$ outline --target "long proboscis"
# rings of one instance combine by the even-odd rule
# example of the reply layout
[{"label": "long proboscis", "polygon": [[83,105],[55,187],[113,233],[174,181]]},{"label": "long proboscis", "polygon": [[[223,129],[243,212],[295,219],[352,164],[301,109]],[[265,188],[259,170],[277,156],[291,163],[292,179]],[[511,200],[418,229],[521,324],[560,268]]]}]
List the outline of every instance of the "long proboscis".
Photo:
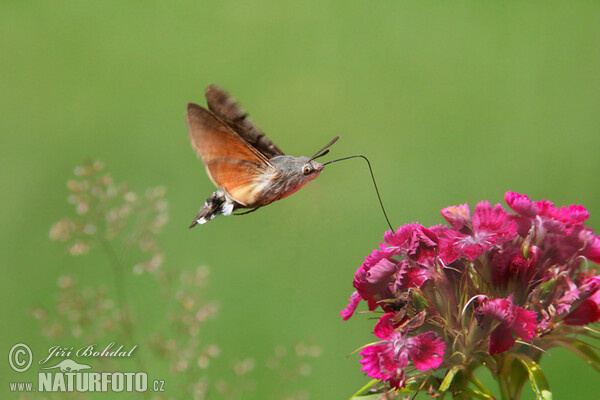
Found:
[{"label": "long proboscis", "polygon": [[[363,155],[352,155],[323,163],[324,166],[330,164],[337,162],[354,158],[360,158],[364,159],[367,163],[378,199],[384,216],[388,225],[393,232],[394,229],[388,217],[381,198],[371,165],[370,161]],[[335,142],[337,140],[337,136],[329,145],[325,147],[325,149]]]}]

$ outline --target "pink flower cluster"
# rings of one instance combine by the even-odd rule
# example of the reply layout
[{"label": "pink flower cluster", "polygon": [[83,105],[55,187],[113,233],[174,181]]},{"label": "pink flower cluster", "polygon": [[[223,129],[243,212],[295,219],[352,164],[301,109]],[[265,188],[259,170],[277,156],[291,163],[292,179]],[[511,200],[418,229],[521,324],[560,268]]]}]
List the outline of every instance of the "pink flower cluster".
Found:
[{"label": "pink flower cluster", "polygon": [[600,320],[600,276],[587,260],[600,264],[600,239],[583,222],[590,216],[584,207],[577,205],[559,208],[548,201],[532,201],[525,195],[507,191],[505,201],[513,212],[509,212],[499,204],[494,206],[485,201],[477,204],[472,216],[467,204],[444,208],[441,213],[450,225],[438,225],[427,228],[415,223],[402,226],[395,232],[389,231],[384,234],[384,242],[366,258],[355,274],[353,285],[355,289],[346,308],[340,313],[344,321],[351,317],[363,299],[371,312],[379,310],[383,313],[373,330],[379,342],[367,346],[360,352],[362,369],[368,376],[386,382],[393,388],[404,388],[408,377],[433,368],[472,363],[506,351],[517,351],[516,341],[533,343],[537,348],[551,347],[553,335],[573,333],[573,328]]}]

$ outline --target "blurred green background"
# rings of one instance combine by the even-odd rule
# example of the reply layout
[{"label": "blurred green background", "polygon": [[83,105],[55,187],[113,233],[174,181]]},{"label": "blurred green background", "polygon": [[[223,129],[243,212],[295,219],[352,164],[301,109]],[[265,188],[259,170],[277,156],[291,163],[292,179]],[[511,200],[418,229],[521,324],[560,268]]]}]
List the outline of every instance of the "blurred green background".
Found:
[{"label": "blurred green background", "polygon": [[[30,316],[31,307],[56,305],[57,277],[72,273],[84,284],[113,286],[110,266],[99,251],[78,259],[67,254],[64,245],[48,240],[50,225],[73,212],[65,185],[75,166],[90,158],[103,160],[114,177],[139,192],[156,185],[166,186],[170,220],[158,240],[166,253],[163,268],[175,274],[208,264],[212,271],[205,296],[221,303],[219,314],[203,331],[207,343],[217,343],[221,349],[220,361],[206,371],[208,377],[227,377],[233,359],[256,358],[255,388],[242,398],[276,398],[289,389],[260,366],[278,344],[289,345],[308,338],[321,347],[323,355],[311,361],[312,374],[296,384],[314,399],[344,399],[366,382],[356,356],[345,357],[356,348],[371,341],[373,321],[361,314],[344,323],[337,315],[351,293],[353,274],[366,255],[377,246],[386,227],[365,166],[359,159],[333,165],[297,194],[244,217],[219,218],[204,226],[186,229],[202,203],[214,189],[188,141],[184,108],[188,101],[204,104],[204,87],[215,82],[233,92],[260,127],[289,155],[311,155],[337,134],[341,137],[328,159],[359,153],[369,156],[393,225],[415,221],[429,225],[443,222],[438,210],[448,205],[485,200],[502,203],[505,190],[524,192],[534,199],[546,198],[558,205],[580,203],[591,211],[590,226],[600,231],[600,187],[598,180],[600,134],[600,2],[440,1],[310,1],[211,2],[189,1],[5,1],[0,2],[0,110],[2,196],[0,206],[2,254],[0,353],[6,354],[13,343],[25,342],[39,355],[55,344],[78,346],[77,338],[55,341],[42,335],[39,323]],[[555,350],[542,362],[556,398],[592,398],[598,393],[597,374],[574,355]],[[125,284],[137,318],[135,330],[139,336],[159,330],[167,310],[152,279],[128,273]],[[186,387],[168,372],[168,363],[156,361],[146,366],[150,377],[163,377],[170,396],[183,399]],[[8,382],[30,379],[35,375],[15,373],[2,361],[0,392],[9,399]],[[138,352],[150,352],[140,343]]]}]

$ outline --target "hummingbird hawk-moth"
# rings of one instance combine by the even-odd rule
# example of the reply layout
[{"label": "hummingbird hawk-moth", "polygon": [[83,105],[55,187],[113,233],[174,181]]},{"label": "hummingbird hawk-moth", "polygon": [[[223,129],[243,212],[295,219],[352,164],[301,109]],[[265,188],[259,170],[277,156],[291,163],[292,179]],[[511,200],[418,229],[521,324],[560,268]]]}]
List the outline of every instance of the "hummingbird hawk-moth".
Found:
[{"label": "hummingbird hawk-moth", "polygon": [[335,138],[312,157],[296,157],[284,154],[250,119],[234,98],[218,87],[211,85],[206,88],[205,94],[208,109],[193,103],[188,103],[187,118],[191,143],[204,164],[209,177],[218,189],[205,202],[190,227],[205,223],[221,214],[228,215],[239,209],[248,209],[243,214],[250,212],[293,194],[309,181],[314,179],[323,171],[324,165],[314,160],[328,153],[328,149],[339,137]]}]

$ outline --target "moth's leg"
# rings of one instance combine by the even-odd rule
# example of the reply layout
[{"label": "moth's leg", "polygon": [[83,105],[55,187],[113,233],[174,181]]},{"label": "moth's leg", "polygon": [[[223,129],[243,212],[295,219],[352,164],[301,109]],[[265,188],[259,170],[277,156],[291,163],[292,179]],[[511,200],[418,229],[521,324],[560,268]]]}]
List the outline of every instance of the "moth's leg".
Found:
[{"label": "moth's leg", "polygon": [[258,207],[251,209],[248,211],[246,211],[241,213],[231,214],[237,216],[244,215],[254,212],[260,208],[261,207]]}]

